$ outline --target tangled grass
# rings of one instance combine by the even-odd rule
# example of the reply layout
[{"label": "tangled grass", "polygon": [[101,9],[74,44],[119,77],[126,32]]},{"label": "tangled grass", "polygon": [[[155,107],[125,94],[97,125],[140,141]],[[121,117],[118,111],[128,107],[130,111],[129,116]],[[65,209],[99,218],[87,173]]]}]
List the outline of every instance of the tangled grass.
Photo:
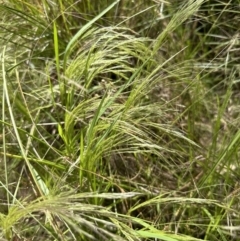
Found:
[{"label": "tangled grass", "polygon": [[239,65],[238,46],[239,10],[238,1],[184,1],[179,4],[174,1],[93,1],[31,0],[27,1],[5,0],[0,2],[1,20],[1,53],[0,90],[2,107],[0,137],[1,146],[0,169],[0,240],[163,240],[168,241],[191,240],[237,240],[239,227],[238,196],[238,149],[240,137],[239,128]]}]

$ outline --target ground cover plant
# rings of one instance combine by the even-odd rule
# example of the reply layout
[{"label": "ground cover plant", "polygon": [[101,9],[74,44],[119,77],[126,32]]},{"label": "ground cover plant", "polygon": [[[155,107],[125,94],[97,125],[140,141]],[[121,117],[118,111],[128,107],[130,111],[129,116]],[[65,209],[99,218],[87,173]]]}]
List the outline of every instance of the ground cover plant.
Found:
[{"label": "ground cover plant", "polygon": [[162,240],[166,241],[205,240],[239,240],[239,146],[240,142],[239,121],[239,38],[240,15],[239,0],[219,1],[191,0],[187,1],[139,0],[70,1],[54,0],[1,0],[0,5],[0,57],[1,61],[0,80],[1,107],[0,154],[0,240],[26,241],[31,240]]}]

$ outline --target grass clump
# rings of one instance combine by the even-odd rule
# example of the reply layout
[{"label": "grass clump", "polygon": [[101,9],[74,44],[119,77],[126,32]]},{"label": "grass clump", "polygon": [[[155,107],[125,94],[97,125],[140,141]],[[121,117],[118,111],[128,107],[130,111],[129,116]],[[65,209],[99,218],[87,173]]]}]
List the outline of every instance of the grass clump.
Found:
[{"label": "grass clump", "polygon": [[[185,1],[180,4],[173,1],[102,1],[98,4],[88,1],[25,1],[5,0],[0,2],[1,20],[1,56],[0,89],[2,107],[0,137],[1,144],[0,175],[0,235],[2,240],[162,240],[170,241],[189,240],[238,240],[238,214],[238,149],[240,136],[238,129],[239,110],[238,87],[238,8],[237,1],[222,2],[214,1]],[[235,19],[233,25],[229,25],[230,16]]]}]

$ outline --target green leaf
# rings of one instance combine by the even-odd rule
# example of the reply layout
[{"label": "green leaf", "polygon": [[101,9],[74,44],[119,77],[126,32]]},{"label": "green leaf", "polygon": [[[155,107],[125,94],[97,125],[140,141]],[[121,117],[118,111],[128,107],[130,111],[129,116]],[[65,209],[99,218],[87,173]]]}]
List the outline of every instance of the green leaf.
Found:
[{"label": "green leaf", "polygon": [[91,26],[105,14],[117,4],[120,0],[117,0],[93,19],[81,28],[77,33],[70,41],[67,46],[65,50],[64,59],[63,67],[65,71],[66,67],[66,63],[69,56],[71,50],[75,45],[78,40],[82,37],[84,33],[88,31]]}]

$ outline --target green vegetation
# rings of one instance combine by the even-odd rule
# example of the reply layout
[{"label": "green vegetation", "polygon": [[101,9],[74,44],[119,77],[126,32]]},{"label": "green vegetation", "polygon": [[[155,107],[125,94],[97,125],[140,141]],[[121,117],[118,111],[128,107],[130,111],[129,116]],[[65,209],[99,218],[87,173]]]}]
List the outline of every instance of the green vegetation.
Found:
[{"label": "green vegetation", "polygon": [[239,43],[240,9],[238,0],[217,1],[191,0],[179,1],[147,0],[105,0],[101,1],[79,0],[1,0],[0,5],[0,57],[1,61],[0,82],[1,107],[0,150],[0,240],[17,241],[38,240],[78,240],[115,240],[119,241],[158,240],[170,241],[201,240],[222,241],[239,240],[239,155],[240,136],[239,125],[240,110],[239,91]]}]

